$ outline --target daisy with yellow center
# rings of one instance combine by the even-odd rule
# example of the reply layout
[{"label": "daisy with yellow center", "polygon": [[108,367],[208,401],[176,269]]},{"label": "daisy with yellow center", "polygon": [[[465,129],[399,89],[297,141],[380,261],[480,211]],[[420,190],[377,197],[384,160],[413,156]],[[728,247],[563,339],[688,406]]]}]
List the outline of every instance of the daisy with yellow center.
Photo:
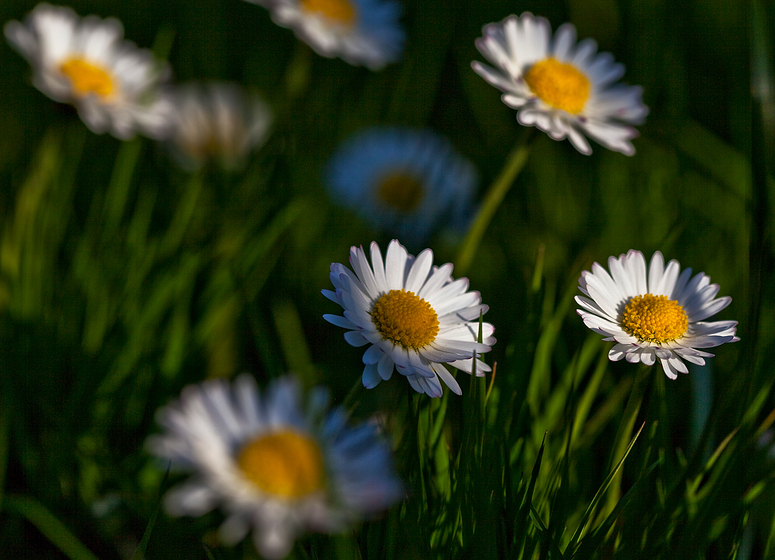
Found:
[{"label": "daisy with yellow center", "polygon": [[482,343],[478,342],[479,318],[489,307],[482,305],[479,292],[468,292],[468,279],[452,280],[452,264],[433,267],[433,251],[426,249],[414,258],[394,239],[389,245],[384,262],[378,244],[371,243],[371,265],[363,248],[351,247],[350,256],[351,270],[338,263],[332,264],[330,277],[336,291],[323,290],[324,295],[344,308],[344,316],[324,315],[325,320],[348,330],[344,336],[348,343],[357,347],[369,345],[363,356],[364,369],[362,378],[365,388],[374,388],[380,381],[390,379],[395,368],[407,379],[415,391],[437,398],[442,394],[442,380],[455,394],[461,394],[461,389],[445,364],[482,377],[491,368],[477,358],[473,373],[473,356],[490,350],[495,341],[492,324],[482,322]]},{"label": "daisy with yellow center", "polygon": [[283,558],[289,553],[295,539],[307,530],[326,532],[346,530],[357,519],[384,509],[403,497],[402,487],[393,470],[389,446],[379,438],[373,425],[347,426],[345,411],[337,409],[326,414],[327,392],[314,389],[305,403],[298,384],[288,377],[275,381],[261,397],[249,375],[242,375],[232,384],[224,380],[216,380],[185,388],[179,400],[160,410],[157,417],[165,433],[148,439],[147,448],[174,468],[193,472],[192,478],[169,491],[164,500],[165,510],[172,515],[201,515],[220,506],[228,516],[218,533],[224,544],[236,544],[252,530],[255,546],[263,558]]},{"label": "daisy with yellow center", "polygon": [[411,246],[422,244],[437,230],[445,227],[463,230],[472,214],[472,201],[477,183],[477,173],[471,162],[457,152],[449,141],[433,131],[399,127],[373,127],[359,131],[347,138],[330,159],[325,174],[324,181],[334,201],[353,210],[376,227],[399,237]]},{"label": "daisy with yellow center", "polygon": [[227,170],[236,170],[242,167],[251,151],[262,144],[268,136],[272,120],[272,114],[269,108],[257,95],[246,92],[237,84],[226,82],[215,82],[207,84],[188,84],[171,89],[170,97],[174,102],[175,108],[170,140],[173,151],[183,168],[196,169],[208,161],[214,160]]},{"label": "daisy with yellow center", "polygon": [[609,257],[609,272],[597,263],[593,263],[592,272],[584,271],[579,281],[580,289],[586,297],[576,296],[576,301],[583,309],[577,310],[586,326],[617,344],[609,352],[609,358],[614,361],[625,359],[629,362],[653,365],[658,358],[665,373],[671,379],[676,379],[679,373],[689,373],[685,362],[704,366],[705,359],[714,355],[698,349],[712,347],[739,340],[736,336],[736,321],[704,321],[729,305],[731,297],[716,298],[720,286],[710,283],[710,278],[703,273],[691,277],[692,270],[688,268],[681,272],[679,263],[672,259],[665,268],[663,255],[658,251],[654,254],[647,270],[642,252],[632,250],[618,258]]},{"label": "daisy with yellow center", "polygon": [[642,124],[649,110],[641,101],[642,88],[615,83],[624,75],[624,66],[615,62],[611,53],[598,53],[595,41],[588,39],[576,43],[576,30],[572,24],[566,23],[559,27],[553,39],[549,22],[526,11],[519,17],[512,15],[500,22],[483,26],[483,37],[476,41],[477,48],[495,67],[491,67],[476,61],[472,62],[473,69],[488,82],[503,92],[501,99],[508,106],[518,110],[517,121],[524,126],[535,126],[557,141],[567,137],[579,152],[588,155],[592,151],[585,135],[614,151],[633,156],[635,149],[630,141],[639,134],[631,125]]},{"label": "daisy with yellow center", "polygon": [[11,21],[6,24],[4,30],[9,43],[31,63],[34,72],[33,84],[42,92],[57,101],[74,105],[85,124],[95,133],[109,132],[120,139],[128,139],[139,133],[158,139],[163,137],[169,129],[173,104],[158,90],[167,71],[157,63],[150,51],[138,48],[132,43],[123,39],[123,26],[114,18],[101,19],[95,16],[80,18],[72,9],[40,3],[28,14],[23,23]]},{"label": "daisy with yellow center", "polygon": [[372,70],[379,70],[387,64],[398,61],[402,52],[405,35],[399,21],[402,11],[401,4],[393,0],[246,0],[269,8],[273,22],[280,26],[292,29],[298,38],[310,45],[319,55],[330,58],[339,57],[353,65],[363,65]]}]

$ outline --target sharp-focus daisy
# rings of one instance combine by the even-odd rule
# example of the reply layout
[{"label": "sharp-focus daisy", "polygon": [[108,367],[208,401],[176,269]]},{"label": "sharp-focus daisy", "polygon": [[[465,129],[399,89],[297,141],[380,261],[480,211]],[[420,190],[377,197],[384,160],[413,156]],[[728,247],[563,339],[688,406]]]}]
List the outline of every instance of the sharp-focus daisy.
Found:
[{"label": "sharp-focus daisy", "polygon": [[627,125],[641,124],[649,110],[641,101],[642,87],[614,83],[624,75],[624,65],[615,62],[611,53],[597,53],[597,43],[590,38],[576,43],[576,29],[571,23],[562,24],[552,39],[550,23],[544,18],[525,12],[519,17],[512,15],[500,22],[483,26],[483,37],[476,40],[476,47],[496,68],[473,61],[472,68],[488,82],[505,93],[500,97],[506,105],[518,110],[517,121],[524,126],[536,126],[555,140],[569,139],[577,150],[587,155],[592,151],[584,133],[611,150],[631,156],[636,152],[630,141],[638,135],[637,129]]},{"label": "sharp-focus daisy", "polygon": [[327,391],[315,388],[304,403],[297,384],[290,376],[271,383],[262,398],[251,377],[242,374],[232,385],[224,380],[215,380],[185,388],[179,400],[159,411],[157,417],[164,434],[150,437],[146,445],[151,453],[171,463],[171,467],[193,472],[192,478],[169,491],[164,500],[165,509],[172,515],[202,515],[220,505],[228,517],[218,532],[224,544],[234,544],[244,538],[252,528],[255,546],[264,558],[281,558],[288,554],[296,537],[308,530],[325,532],[340,531],[361,517],[384,509],[402,497],[402,485],[393,472],[391,450],[378,436],[375,425],[346,426],[346,413],[340,408],[327,413]]},{"label": "sharp-focus daisy", "polygon": [[[370,345],[363,356],[364,368],[362,380],[365,388],[373,388],[382,380],[389,380],[395,367],[408,381],[414,390],[436,398],[442,395],[441,379],[455,394],[461,394],[460,387],[444,363],[471,374],[474,354],[489,351],[495,342],[493,325],[482,322],[482,343],[478,343],[479,317],[488,310],[478,292],[469,292],[467,278],[453,280],[451,276],[452,264],[448,263],[439,267],[432,267],[433,253],[428,248],[414,258],[394,239],[388,246],[385,262],[375,241],[371,245],[371,266],[363,248],[351,247],[350,260],[353,271],[338,263],[332,263],[330,277],[336,292],[323,290],[324,295],[344,308],[344,316],[324,315],[325,320],[349,330],[344,335],[347,342],[356,347]],[[477,358],[475,374],[481,376],[492,369]]]},{"label": "sharp-focus daisy", "polygon": [[310,45],[319,55],[330,58],[339,57],[352,65],[363,65],[372,70],[379,70],[387,64],[397,61],[402,53],[405,34],[399,22],[402,11],[401,4],[393,0],[246,0],[269,8],[274,23],[280,26],[292,29],[298,38]]},{"label": "sharp-focus daisy", "polygon": [[471,213],[471,201],[477,181],[475,168],[469,161],[458,154],[446,139],[429,130],[420,131],[400,128],[371,128],[352,135],[335,153],[328,166],[325,181],[336,201],[357,211],[363,218],[411,243],[422,243],[440,223],[464,226]]},{"label": "sharp-focus daisy", "polygon": [[240,168],[249,153],[266,139],[272,120],[272,114],[268,107],[258,96],[245,93],[238,84],[216,82],[208,84],[189,84],[173,89],[172,98],[176,107],[170,139],[175,151],[184,166],[188,168],[197,168],[209,159],[214,159],[227,169]]},{"label": "sharp-focus daisy", "polygon": [[666,375],[673,380],[680,373],[689,373],[684,360],[697,365],[704,365],[704,359],[714,355],[700,350],[740,340],[735,336],[737,321],[703,321],[728,306],[731,301],[730,297],[715,298],[719,290],[718,284],[710,284],[710,278],[702,272],[691,278],[692,268],[681,271],[679,263],[672,259],[665,268],[663,255],[656,251],[647,270],[642,252],[630,250],[627,254],[608,258],[610,273],[597,263],[593,263],[592,272],[584,271],[579,280],[580,289],[586,297],[576,296],[576,301],[583,309],[578,311],[587,327],[617,343],[609,352],[609,359],[616,361],[624,358],[631,363],[641,362],[650,366],[659,358]]},{"label": "sharp-focus daisy", "polygon": [[33,85],[55,101],[73,104],[84,122],[95,133],[109,132],[120,139],[128,139],[138,132],[157,139],[163,136],[168,128],[172,107],[171,103],[157,91],[166,71],[148,49],[137,49],[134,43],[123,40],[123,25],[115,18],[100,19],[96,16],[79,17],[72,9],[40,3],[26,16],[25,22],[9,21],[3,29],[10,44],[29,61],[33,68]]}]

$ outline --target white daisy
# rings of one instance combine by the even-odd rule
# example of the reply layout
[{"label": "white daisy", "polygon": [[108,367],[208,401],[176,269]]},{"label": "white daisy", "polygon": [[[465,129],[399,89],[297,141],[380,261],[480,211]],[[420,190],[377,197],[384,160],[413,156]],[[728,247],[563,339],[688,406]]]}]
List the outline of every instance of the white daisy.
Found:
[{"label": "white daisy", "polygon": [[339,57],[352,65],[363,65],[372,70],[379,70],[387,64],[398,61],[402,52],[405,34],[399,22],[402,11],[401,4],[393,0],[246,0],[269,8],[273,20],[277,25],[294,30],[297,37],[311,46],[319,55],[330,58]]},{"label": "white daisy", "polygon": [[207,84],[188,84],[174,89],[171,94],[175,107],[173,123],[170,139],[175,151],[184,167],[195,168],[212,158],[228,169],[240,168],[249,153],[267,138],[272,120],[272,115],[267,105],[256,95],[245,94],[238,84],[216,82]]},{"label": "white daisy", "polygon": [[[344,308],[344,316],[324,315],[325,320],[349,330],[344,336],[347,342],[356,347],[370,345],[363,356],[364,368],[362,380],[365,388],[373,388],[382,380],[389,380],[395,367],[408,381],[414,390],[436,398],[442,395],[441,379],[455,394],[461,394],[460,386],[444,365],[445,363],[471,374],[474,353],[489,352],[496,339],[492,336],[494,329],[490,323],[482,323],[482,343],[478,343],[479,317],[488,310],[478,292],[468,292],[468,279],[452,280],[452,263],[432,268],[433,252],[428,248],[414,258],[397,240],[389,244],[384,265],[378,244],[371,243],[371,266],[363,248],[351,247],[350,260],[353,271],[338,263],[332,263],[330,277],[336,292],[323,290],[324,295]],[[477,358],[475,374],[481,376],[492,369]]]},{"label": "white daisy", "polygon": [[715,298],[719,290],[718,284],[710,284],[710,278],[703,273],[691,277],[692,268],[681,271],[679,263],[672,259],[665,268],[662,254],[658,250],[653,256],[647,272],[644,256],[640,251],[630,250],[627,254],[609,258],[610,275],[599,263],[593,263],[592,272],[584,271],[579,280],[580,289],[586,297],[576,296],[575,300],[583,309],[577,311],[588,328],[607,337],[603,340],[618,342],[607,354],[612,361],[624,359],[631,363],[641,362],[650,366],[659,358],[666,375],[673,380],[680,373],[689,373],[684,361],[703,366],[705,359],[714,355],[697,349],[718,346],[727,342],[736,342],[736,321],[703,321],[729,305],[731,297]]},{"label": "white daisy", "polygon": [[158,95],[158,87],[165,73],[148,49],[137,49],[134,43],[123,40],[123,25],[115,18],[100,19],[96,16],[79,17],[71,8],[40,3],[26,16],[25,22],[11,21],[5,25],[4,32],[9,42],[33,67],[33,85],[55,101],[74,104],[83,122],[97,134],[108,132],[120,139],[130,139],[138,132],[157,139],[163,136],[168,128],[172,105],[164,96]]},{"label": "white daisy", "polygon": [[218,532],[224,544],[236,544],[252,530],[254,543],[263,558],[282,558],[290,552],[295,539],[307,530],[326,532],[343,530],[363,515],[378,512],[401,498],[404,490],[393,472],[391,450],[377,435],[376,427],[370,423],[348,428],[344,410],[336,409],[326,414],[327,391],[314,389],[303,403],[298,385],[290,376],[271,383],[262,399],[251,376],[241,375],[232,385],[224,380],[214,380],[185,388],[179,400],[159,411],[157,417],[165,433],[148,438],[147,447],[150,452],[171,463],[172,467],[193,472],[192,478],[169,491],[164,498],[165,509],[172,515],[202,515],[220,506],[228,516]]},{"label": "white daisy", "polygon": [[624,65],[615,62],[611,53],[597,53],[597,43],[590,38],[576,43],[576,29],[571,23],[562,24],[552,39],[550,23],[544,18],[525,12],[519,17],[512,15],[500,22],[484,25],[482,38],[476,40],[476,47],[496,68],[485,65],[477,61],[472,62],[473,69],[488,82],[505,93],[500,97],[506,105],[518,110],[517,121],[524,126],[536,126],[555,140],[569,139],[577,150],[587,155],[592,151],[584,133],[611,150],[631,156],[636,152],[630,141],[638,135],[637,130],[627,125],[642,124],[649,110],[641,101],[642,87],[614,83],[624,75]]},{"label": "white daisy", "polygon": [[376,127],[360,131],[348,138],[332,157],[326,172],[326,183],[335,200],[352,208],[366,219],[411,243],[422,243],[441,223],[464,227],[472,213],[472,198],[477,182],[476,170],[470,162],[455,151],[454,147],[443,137],[430,130],[415,130],[408,128]]}]

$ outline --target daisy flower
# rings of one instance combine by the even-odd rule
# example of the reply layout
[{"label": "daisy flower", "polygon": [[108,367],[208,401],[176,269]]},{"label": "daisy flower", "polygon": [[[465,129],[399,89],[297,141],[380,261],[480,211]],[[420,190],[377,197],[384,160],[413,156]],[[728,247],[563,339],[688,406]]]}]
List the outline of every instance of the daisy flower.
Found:
[{"label": "daisy flower", "polygon": [[190,84],[174,89],[170,97],[174,100],[175,109],[170,141],[183,166],[187,168],[197,168],[209,159],[216,159],[224,168],[233,169],[241,167],[248,154],[265,140],[268,135],[273,116],[267,105],[256,95],[246,94],[236,83],[214,82],[206,85]]},{"label": "daisy flower", "polygon": [[[373,241],[371,245],[371,266],[363,248],[351,247],[350,260],[353,271],[338,263],[332,263],[330,277],[336,292],[323,290],[324,295],[344,308],[344,316],[324,315],[324,319],[348,330],[343,337],[354,347],[369,345],[363,356],[364,369],[362,379],[364,386],[369,389],[390,378],[395,368],[406,377],[414,390],[438,398],[442,393],[441,380],[456,394],[461,395],[460,387],[444,363],[471,374],[474,354],[489,351],[495,342],[493,325],[482,322],[482,343],[478,343],[479,317],[488,310],[478,292],[468,292],[468,279],[451,279],[452,263],[432,268],[433,252],[428,248],[413,258],[397,240],[393,240],[388,247],[384,264],[378,245]],[[492,369],[477,358],[475,375],[481,376]]]},{"label": "daisy flower", "polygon": [[611,53],[597,53],[597,43],[590,38],[576,43],[576,29],[570,22],[560,26],[552,39],[549,21],[525,11],[520,17],[513,15],[500,22],[484,25],[482,37],[476,40],[477,48],[496,68],[491,67],[476,61],[472,62],[473,69],[489,83],[504,92],[501,98],[506,105],[518,110],[517,121],[524,126],[535,126],[555,140],[567,138],[579,152],[589,155],[592,151],[585,135],[614,151],[633,156],[635,150],[630,141],[639,134],[631,125],[642,124],[649,110],[641,101],[642,87],[614,84],[624,75],[624,65],[615,62]]},{"label": "daisy flower", "polygon": [[715,298],[719,290],[718,284],[710,284],[710,278],[702,272],[691,278],[692,268],[681,271],[679,263],[672,259],[665,268],[662,254],[656,251],[647,270],[643,253],[631,249],[627,254],[608,258],[610,274],[597,263],[593,263],[592,272],[584,271],[579,280],[580,291],[587,297],[576,296],[575,300],[583,309],[577,310],[588,328],[617,343],[609,352],[609,359],[613,361],[624,359],[631,363],[641,362],[651,367],[658,358],[665,373],[671,379],[676,379],[679,373],[689,373],[684,361],[703,366],[705,359],[714,355],[698,349],[718,346],[727,342],[736,342],[736,321],[704,321],[729,305],[731,297]]},{"label": "daisy flower", "polygon": [[214,380],[185,388],[179,400],[159,410],[157,418],[165,433],[148,438],[147,449],[176,468],[193,472],[192,478],[169,491],[164,498],[164,508],[172,515],[200,516],[219,506],[225,511],[227,518],[219,530],[220,539],[228,546],[242,540],[252,528],[254,543],[261,556],[268,558],[282,558],[290,552],[295,539],[307,530],[326,532],[341,531],[363,515],[380,511],[403,497],[402,486],[393,471],[391,449],[378,437],[375,425],[347,426],[345,410],[337,409],[327,413],[327,391],[317,388],[304,401],[298,385],[291,377],[281,378],[270,385],[262,397],[250,376],[242,375],[232,384],[224,380]]},{"label": "daisy flower", "polygon": [[363,65],[372,70],[379,70],[389,63],[396,62],[402,53],[405,34],[399,22],[402,11],[401,4],[393,0],[246,0],[269,8],[273,22],[280,26],[292,29],[298,38],[305,42],[320,55],[328,58],[339,57],[352,65]]},{"label": "daisy flower", "polygon": [[350,207],[378,228],[388,230],[413,243],[422,243],[440,222],[464,226],[471,213],[471,200],[477,184],[477,174],[472,164],[456,152],[446,139],[429,130],[418,131],[406,128],[385,128],[377,127],[358,132],[349,138],[332,157],[326,171],[325,181],[334,199]]},{"label": "daisy flower", "polygon": [[172,106],[166,98],[158,94],[158,87],[166,72],[148,49],[138,49],[134,43],[123,40],[123,25],[115,18],[100,19],[96,16],[80,17],[70,8],[40,3],[26,17],[24,23],[9,21],[4,29],[7,40],[33,67],[33,85],[54,100],[74,105],[85,124],[95,133],[109,132],[119,139],[130,139],[138,132],[157,139],[163,136],[167,129]]}]

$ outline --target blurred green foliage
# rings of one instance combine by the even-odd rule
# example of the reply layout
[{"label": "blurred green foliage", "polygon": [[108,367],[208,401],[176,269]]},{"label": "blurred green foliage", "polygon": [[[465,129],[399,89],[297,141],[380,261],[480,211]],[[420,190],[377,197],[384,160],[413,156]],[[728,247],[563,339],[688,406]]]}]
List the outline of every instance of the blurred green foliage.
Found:
[{"label": "blurred green foliage", "polygon": [[[340,139],[366,125],[380,123],[429,126],[445,135],[480,168],[482,199],[516,144],[528,136],[494,90],[469,68],[482,25],[527,10],[548,17],[554,28],[568,20],[627,66],[624,82],[642,85],[650,113],[631,159],[596,146],[590,158],[539,133],[532,136],[527,163],[498,206],[465,273],[486,304],[499,341],[486,360],[498,362],[494,379],[460,379],[465,394],[433,400],[408,394],[400,375],[370,392],[354,392],[354,416],[386,416],[410,499],[343,537],[307,536],[293,551],[297,558],[775,558],[775,459],[763,442],[773,421],[772,371],[767,358],[775,351],[775,278],[773,272],[772,98],[751,99],[751,44],[765,45],[753,79],[772,71],[775,8],[758,3],[756,32],[746,3],[706,0],[675,4],[659,0],[577,0],[545,2],[406,0],[404,22],[409,36],[404,61],[376,73],[317,56],[269,19],[267,10],[240,0],[137,2],[79,1],[70,5],[79,13],[118,17],[132,41],[149,48],[159,36],[173,38],[169,59],[176,81],[226,79],[259,89],[275,109],[277,125],[269,142],[239,176],[208,168],[190,176],[177,169],[165,147],[140,139],[126,143],[89,133],[72,110],[49,100],[30,85],[28,65],[5,44],[0,45],[0,493],[0,549],[5,557],[86,558],[85,548],[100,558],[132,558],[157,507],[163,474],[143,451],[143,440],[156,429],[152,415],[189,383],[248,370],[262,381],[293,369],[307,385],[325,383],[340,403],[361,377],[360,353],[320,316],[337,311],[321,295],[331,262],[346,262],[349,246],[390,240],[327,199],[321,184],[320,169]],[[633,247],[649,255],[655,250],[709,275],[734,302],[719,318],[740,320],[741,343],[722,347],[709,365],[673,382],[651,367],[639,408],[626,406],[639,370],[605,358],[609,345],[590,335],[573,312],[579,272]],[[214,535],[218,512],[198,519],[157,518],[145,553],[148,558],[255,558],[249,540],[233,550],[219,547]],[[627,409],[637,432],[624,463],[613,449]],[[36,2],[5,0],[0,7],[0,21],[23,18]],[[461,239],[439,238],[432,245],[438,263],[455,259]],[[698,418],[708,419],[695,440],[689,436]],[[699,405],[702,389],[711,392],[710,410]]]}]

